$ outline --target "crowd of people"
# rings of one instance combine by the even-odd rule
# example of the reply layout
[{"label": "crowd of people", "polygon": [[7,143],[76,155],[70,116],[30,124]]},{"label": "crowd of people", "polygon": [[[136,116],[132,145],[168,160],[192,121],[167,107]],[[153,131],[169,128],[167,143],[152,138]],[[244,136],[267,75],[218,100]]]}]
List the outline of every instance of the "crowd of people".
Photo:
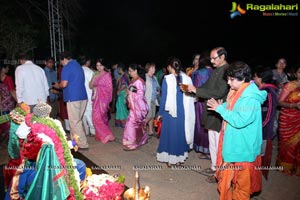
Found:
[{"label": "crowd of people", "polygon": [[[26,54],[20,54],[19,61],[21,65],[17,66],[14,79],[7,75],[8,66],[1,65],[0,99],[2,115],[7,114],[17,106],[25,102],[32,112],[39,101],[47,103],[52,107],[50,117],[61,120],[65,131],[70,133],[70,139],[74,140],[78,136],[78,151],[89,149],[87,137],[89,135],[104,144],[115,141],[115,136],[109,124],[123,129],[123,150],[132,151],[147,143],[150,137],[156,136],[159,140],[157,151],[157,161],[164,163],[169,167],[183,164],[192,150],[198,153],[200,159],[207,159],[211,161],[211,167],[202,171],[210,175],[206,180],[211,183],[217,183],[221,199],[250,199],[251,194],[260,190],[262,175],[267,179],[272,156],[273,140],[278,136],[278,152],[276,165],[282,167],[284,174],[300,176],[300,66],[296,67],[294,73],[286,73],[287,60],[279,58],[274,69],[269,67],[251,67],[243,61],[228,62],[229,55],[224,47],[216,47],[211,50],[209,56],[197,52],[193,57],[191,66],[183,67],[179,58],[169,57],[165,66],[159,68],[154,62],[149,62],[144,66],[134,63],[127,66],[121,62],[108,66],[101,57],[94,64],[89,56],[83,55],[75,59],[70,52],[62,52],[59,56],[60,65],[56,71],[54,59],[50,57],[46,58],[44,69],[34,64]],[[0,123],[1,136],[9,134],[9,122]],[[153,121],[160,121],[162,125],[160,135],[156,131]],[[114,119],[114,123],[108,122]]]}]

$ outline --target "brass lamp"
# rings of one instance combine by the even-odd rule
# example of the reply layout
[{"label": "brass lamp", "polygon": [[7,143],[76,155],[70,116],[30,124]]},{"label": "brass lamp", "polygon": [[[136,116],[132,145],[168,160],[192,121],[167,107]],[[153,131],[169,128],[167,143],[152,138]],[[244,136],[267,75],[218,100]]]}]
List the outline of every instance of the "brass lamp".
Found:
[{"label": "brass lamp", "polygon": [[139,183],[139,175],[137,171],[136,170],[135,176],[134,187],[130,188],[127,190],[125,192],[123,196],[124,200],[150,200],[150,188],[147,186],[144,187],[146,188],[140,188]]}]

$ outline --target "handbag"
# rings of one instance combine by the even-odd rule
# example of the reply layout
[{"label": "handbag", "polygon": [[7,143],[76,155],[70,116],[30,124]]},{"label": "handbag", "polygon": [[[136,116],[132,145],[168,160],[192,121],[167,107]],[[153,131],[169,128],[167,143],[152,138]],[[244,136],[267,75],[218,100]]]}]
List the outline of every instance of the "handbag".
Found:
[{"label": "handbag", "polygon": [[10,117],[9,114],[3,114],[1,109],[0,116],[0,124],[2,124],[10,121]]}]

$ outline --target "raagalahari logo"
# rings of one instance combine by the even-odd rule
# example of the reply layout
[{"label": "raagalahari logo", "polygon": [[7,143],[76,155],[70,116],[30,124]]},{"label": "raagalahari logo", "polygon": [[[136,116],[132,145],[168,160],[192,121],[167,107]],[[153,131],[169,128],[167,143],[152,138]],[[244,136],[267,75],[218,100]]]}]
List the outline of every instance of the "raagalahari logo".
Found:
[{"label": "raagalahari logo", "polygon": [[247,12],[251,11],[256,12],[254,11],[259,12],[264,16],[298,16],[298,3],[294,4],[268,4],[260,4],[246,3],[244,7],[242,9],[241,5],[236,3],[237,2],[232,2],[232,7],[230,11],[230,18],[233,19],[238,16],[244,15]]},{"label": "raagalahari logo", "polygon": [[242,9],[239,3],[238,5],[236,2],[232,2],[232,7],[230,11],[231,12],[230,17],[232,19],[233,19],[238,16],[240,16],[246,13],[246,10]]}]

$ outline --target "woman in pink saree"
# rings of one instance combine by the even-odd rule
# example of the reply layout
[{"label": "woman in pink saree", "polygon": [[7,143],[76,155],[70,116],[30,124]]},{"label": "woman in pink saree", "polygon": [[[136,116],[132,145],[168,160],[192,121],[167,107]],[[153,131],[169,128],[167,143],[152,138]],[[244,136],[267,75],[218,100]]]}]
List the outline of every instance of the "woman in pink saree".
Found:
[{"label": "woman in pink saree", "polygon": [[145,73],[141,72],[143,71],[137,64],[131,64],[129,68],[128,72],[131,77],[131,81],[128,88],[127,93],[127,101],[129,109],[129,115],[127,119],[124,131],[123,140],[123,146],[124,150],[134,150],[139,147],[147,143],[148,137],[146,130],[146,116],[148,112],[148,107],[145,96],[145,81],[141,77],[145,77]]},{"label": "woman in pink saree", "polygon": [[93,124],[95,128],[95,139],[100,141],[105,144],[110,141],[114,141],[115,138],[109,126],[109,105],[112,100],[112,78],[110,73],[105,71],[105,67],[102,64],[102,59],[98,59],[96,62],[96,67],[97,71],[90,82],[89,85],[92,90],[92,118]]}]

